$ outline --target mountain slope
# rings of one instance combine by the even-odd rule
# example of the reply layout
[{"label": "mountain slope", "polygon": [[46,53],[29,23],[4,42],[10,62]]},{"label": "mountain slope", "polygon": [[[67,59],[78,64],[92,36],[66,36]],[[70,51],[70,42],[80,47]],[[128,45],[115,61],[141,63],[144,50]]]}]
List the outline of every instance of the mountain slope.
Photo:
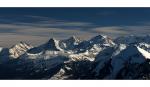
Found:
[{"label": "mountain slope", "polygon": [[32,46],[27,44],[23,42],[21,42],[17,44],[10,48],[9,51],[10,57],[15,58],[17,58],[23,54],[28,50],[32,48]]},{"label": "mountain slope", "polygon": [[59,46],[59,41],[53,38],[52,37],[49,41],[39,46],[33,48],[29,50],[28,49],[28,53],[35,54],[49,50],[47,51],[63,51]]},{"label": "mountain slope", "polygon": [[59,44],[60,47],[65,50],[73,50],[75,47],[76,46],[81,42],[79,39],[74,36],[71,37],[65,40],[61,40]]},{"label": "mountain slope", "polygon": [[122,68],[126,65],[124,64],[140,64],[145,62],[147,60],[145,59],[150,59],[150,53],[149,53],[146,51],[136,46],[129,46],[118,55],[112,58],[112,60],[111,64],[113,69],[109,77],[107,78],[115,78],[118,73],[121,69]]},{"label": "mountain slope", "polygon": [[87,40],[80,40],[74,36],[64,40],[57,40],[53,38],[50,39],[50,40],[43,44],[36,47],[32,47],[32,46],[23,42],[21,42],[17,44],[10,48],[0,48],[0,79],[56,79],[144,79],[142,78],[150,79],[150,68],[149,70],[150,64],[149,65],[150,57],[150,44],[149,35],[145,36],[133,36],[119,37],[115,40],[111,39],[107,36],[103,35],[99,35]]}]

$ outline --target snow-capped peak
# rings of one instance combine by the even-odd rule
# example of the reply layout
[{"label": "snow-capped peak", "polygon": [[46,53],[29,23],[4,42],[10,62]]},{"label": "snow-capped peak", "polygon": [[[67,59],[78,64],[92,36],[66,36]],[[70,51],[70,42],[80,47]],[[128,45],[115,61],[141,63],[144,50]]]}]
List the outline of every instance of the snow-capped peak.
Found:
[{"label": "snow-capped peak", "polygon": [[44,45],[45,50],[50,50],[57,51],[61,51],[62,50],[59,46],[59,40],[57,40],[53,38],[52,38],[45,44]]},{"label": "snow-capped peak", "polygon": [[93,41],[98,41],[104,39],[106,39],[108,37],[104,35],[98,35],[94,37],[90,40]]},{"label": "snow-capped peak", "polygon": [[65,50],[73,50],[77,44],[78,45],[81,41],[79,39],[74,36],[73,36],[69,38],[64,40],[59,41],[59,44],[60,48],[64,49]]},{"label": "snow-capped peak", "polygon": [[95,43],[102,44],[106,46],[114,46],[115,44],[112,40],[112,39],[104,35],[100,35],[93,37],[90,41],[90,43]]},{"label": "snow-capped peak", "polygon": [[150,53],[149,53],[146,51],[136,46],[132,45],[131,46],[127,46],[126,49],[125,49],[118,54],[118,55],[113,57],[112,60],[111,64],[113,68],[112,72],[109,77],[110,78],[115,78],[115,77],[122,68],[125,67],[126,64],[140,64],[145,62],[147,60],[145,59],[150,59]]},{"label": "snow-capped peak", "polygon": [[68,39],[64,41],[69,42],[73,45],[78,45],[78,44],[80,41],[77,37],[73,36]]},{"label": "snow-capped peak", "polygon": [[[150,50],[150,44],[148,43],[149,39],[149,36],[141,37],[134,36],[130,36],[124,40],[122,40],[126,42],[125,43],[121,43],[115,44],[112,39],[104,35],[98,35],[89,40],[81,41],[77,38],[74,36],[64,40],[57,40],[53,38],[41,45],[36,47],[33,47],[23,42],[21,42],[15,45],[9,49],[10,48],[0,48],[0,63],[5,63],[9,65],[10,61],[9,63],[10,58],[17,58],[17,60],[13,61],[11,61],[13,65],[13,70],[17,70],[19,66],[21,70],[27,69],[27,72],[31,72],[32,74],[39,75],[39,76],[43,73],[44,75],[48,75],[52,72],[50,71],[58,70],[58,67],[64,70],[64,75],[69,73],[71,77],[72,76],[75,75],[71,73],[80,74],[78,71],[83,70],[88,71],[87,73],[83,72],[81,72],[81,76],[87,75],[88,76],[92,75],[92,78],[112,79],[116,79],[120,74],[126,76],[127,75],[123,73],[131,73],[127,71],[131,71],[134,74],[132,71],[133,68],[136,69],[144,65],[144,70],[148,69],[147,68],[147,64],[145,69],[145,64],[149,63],[150,55],[146,50]],[[132,42],[133,39],[133,43],[138,43],[136,44],[124,44]],[[9,67],[5,66],[3,67],[9,70]],[[89,63],[90,67],[84,67],[88,65]],[[69,69],[66,70],[66,64]],[[129,65],[132,68],[128,68]],[[140,73],[145,73],[141,71],[140,71]],[[64,58],[68,60],[66,60],[62,59]],[[41,73],[36,72],[41,71]],[[64,69],[61,67],[65,67],[65,68]],[[21,63],[22,66],[20,66]],[[131,37],[133,38],[128,38]],[[81,64],[82,66],[79,65]],[[22,70],[21,73],[22,75]]]},{"label": "snow-capped peak", "polygon": [[[121,63],[121,61],[125,62],[129,61],[127,62],[134,63],[140,63],[145,62],[145,60],[150,58],[150,53],[149,53],[146,51],[136,46],[132,45],[133,46],[127,46],[126,49],[125,49],[122,51],[117,55],[112,58],[112,66],[113,64],[117,64]],[[118,59],[120,62],[117,63]]]},{"label": "snow-capped peak", "polygon": [[79,39],[77,37],[73,36],[69,38],[70,40],[77,41],[78,43]]},{"label": "snow-capped peak", "polygon": [[25,43],[25,42],[21,42],[17,44],[10,48],[9,51],[10,57],[14,58],[18,58],[19,56],[23,54],[28,50],[32,48],[32,46],[28,44]]}]

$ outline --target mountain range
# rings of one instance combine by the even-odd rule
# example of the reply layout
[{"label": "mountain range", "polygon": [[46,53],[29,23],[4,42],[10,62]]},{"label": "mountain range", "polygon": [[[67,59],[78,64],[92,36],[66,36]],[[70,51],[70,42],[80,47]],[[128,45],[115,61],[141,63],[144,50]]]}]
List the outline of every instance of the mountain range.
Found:
[{"label": "mountain range", "polygon": [[140,36],[134,36],[134,35],[119,37],[115,39],[111,39],[111,38],[105,35],[98,35],[88,40],[81,40],[74,36],[71,37],[67,39],[62,40],[58,40],[54,38],[52,38],[48,41],[47,42],[36,47],[30,45],[25,42],[21,42],[15,45],[10,48],[6,48],[0,47],[0,79],[49,79],[53,80],[60,79],[150,79],[150,62],[149,64],[150,56],[150,35]]}]

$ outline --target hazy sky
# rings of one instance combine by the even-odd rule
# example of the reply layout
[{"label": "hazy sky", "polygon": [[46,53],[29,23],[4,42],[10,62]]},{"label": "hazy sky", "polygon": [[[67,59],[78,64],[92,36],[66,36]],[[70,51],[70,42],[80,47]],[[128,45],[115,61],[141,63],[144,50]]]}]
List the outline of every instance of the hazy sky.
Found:
[{"label": "hazy sky", "polygon": [[54,37],[57,39],[61,39],[68,38],[73,35],[77,36],[83,39],[92,38],[90,37],[95,36],[99,34],[105,34],[113,38],[120,36],[128,35],[132,34],[141,35],[149,34],[150,32],[150,8],[0,8],[0,46],[5,47],[10,47],[14,45],[20,41],[25,41],[28,43],[36,46],[40,44],[44,43],[50,38]]}]

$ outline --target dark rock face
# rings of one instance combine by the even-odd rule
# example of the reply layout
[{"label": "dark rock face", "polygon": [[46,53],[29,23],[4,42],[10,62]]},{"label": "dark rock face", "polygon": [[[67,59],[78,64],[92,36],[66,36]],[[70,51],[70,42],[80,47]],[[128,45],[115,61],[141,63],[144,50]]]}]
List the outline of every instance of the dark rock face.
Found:
[{"label": "dark rock face", "polygon": [[[18,60],[13,60],[3,64],[0,64],[0,68],[1,70],[0,75],[0,79],[48,79],[60,70],[60,68],[64,65],[64,61],[68,60],[68,58],[64,57],[63,57],[59,56],[61,57],[52,58],[45,60],[41,59],[37,60],[24,60],[16,59]],[[53,64],[52,61],[55,61]]]},{"label": "dark rock face", "polygon": [[69,70],[65,69],[66,71],[66,73],[64,74],[68,75],[68,78],[66,79],[94,79],[94,77],[92,76],[94,76],[92,72],[91,73],[92,69],[92,65],[93,67],[92,62],[84,60],[85,61],[73,61],[69,63],[66,64],[66,66],[72,68]]}]

